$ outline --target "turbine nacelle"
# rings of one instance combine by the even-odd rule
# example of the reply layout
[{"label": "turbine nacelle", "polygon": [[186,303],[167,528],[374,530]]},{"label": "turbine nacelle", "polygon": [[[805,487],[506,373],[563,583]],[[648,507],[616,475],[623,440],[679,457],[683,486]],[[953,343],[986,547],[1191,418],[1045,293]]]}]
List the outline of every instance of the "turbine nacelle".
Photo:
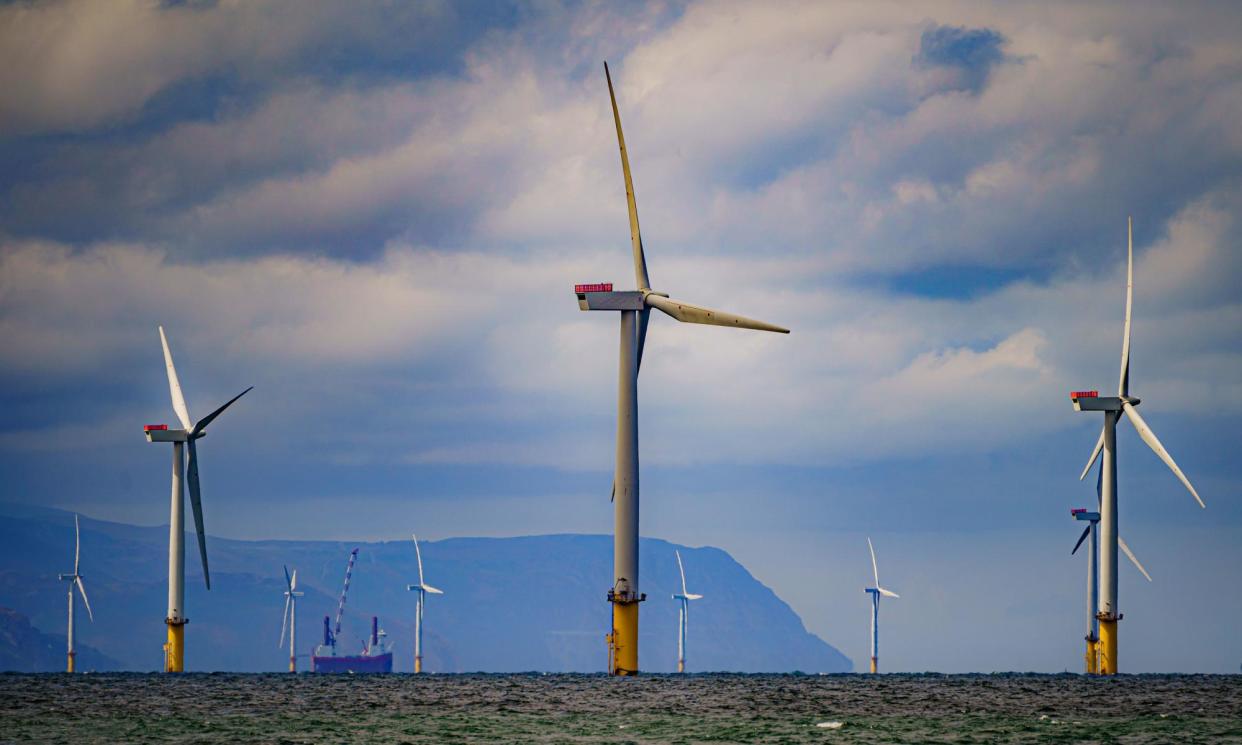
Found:
[{"label": "turbine nacelle", "polygon": [[580,309],[584,311],[636,311],[647,312],[653,307],[680,322],[741,328],[789,334],[789,329],[743,316],[695,305],[672,299],[668,294],[647,289],[631,291],[613,291],[611,283],[575,284],[575,291]]},{"label": "turbine nacelle", "polygon": [[1094,523],[1100,520],[1100,512],[1091,512],[1084,508],[1080,508],[1071,511],[1073,518],[1080,521],[1088,521]]},{"label": "turbine nacelle", "polygon": [[144,434],[149,442],[175,442],[183,443],[188,441],[189,437],[189,432],[184,429],[171,429],[166,425],[146,425],[144,428]]}]

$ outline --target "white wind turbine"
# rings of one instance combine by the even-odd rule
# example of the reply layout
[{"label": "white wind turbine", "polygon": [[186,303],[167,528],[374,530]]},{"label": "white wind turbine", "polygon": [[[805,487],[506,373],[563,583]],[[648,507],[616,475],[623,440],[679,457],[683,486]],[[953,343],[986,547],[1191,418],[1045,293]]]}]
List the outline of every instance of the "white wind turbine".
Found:
[{"label": "white wind turbine", "polygon": [[871,594],[872,598],[871,631],[871,649],[870,670],[873,674],[878,672],[878,609],[880,596],[895,598],[899,598],[899,595],[880,586],[878,578],[878,567],[873,546],[870,537],[867,538],[873,569],[875,583],[874,587],[865,588],[865,592]]},{"label": "white wind turbine", "polygon": [[415,546],[419,577],[418,584],[407,585],[407,591],[417,591],[416,608],[415,631],[415,673],[422,673],[422,626],[426,593],[443,594],[443,591],[425,583],[421,558],[421,553],[417,539],[416,534],[412,534],[413,541]]},{"label": "white wind turbine", "polygon": [[[1085,671],[1089,674],[1099,674],[1099,621],[1097,614],[1099,604],[1098,577],[1098,526],[1101,514],[1081,508],[1070,510],[1075,520],[1088,522],[1071,552],[1073,556],[1089,536],[1091,539],[1088,551],[1087,594],[1087,627],[1085,661]],[[1153,579],[1123,539],[1118,534],[1118,545],[1149,583]],[[1097,481],[1097,506],[1101,502],[1102,478],[1102,466]]]},{"label": "white wind turbine", "polygon": [[1170,469],[1190,492],[1201,507],[1206,507],[1195,489],[1136,409],[1141,400],[1129,395],[1129,373],[1133,287],[1133,258],[1132,223],[1128,218],[1127,225],[1128,238],[1126,304],[1118,395],[1114,397],[1100,397],[1097,391],[1075,391],[1070,394],[1076,411],[1104,412],[1104,426],[1090,458],[1080,477],[1084,479],[1097,458],[1103,452],[1099,533],[1101,542],[1098,616],[1099,624],[1099,672],[1107,676],[1118,672],[1117,648],[1117,623],[1121,617],[1118,608],[1118,550],[1121,544],[1118,529],[1118,509],[1116,467],[1116,431],[1118,420],[1123,413],[1134,426],[1140,437]]},{"label": "white wind turbine", "polygon": [[67,672],[71,673],[75,672],[76,643],[75,624],[75,587],[81,595],[91,621],[93,622],[93,614],[91,610],[79,569],[80,563],[80,532],[79,517],[75,513],[75,538],[74,569],[71,574],[58,574],[60,580],[70,582],[68,589],[68,617],[67,640]]},{"label": "white wind turbine", "polygon": [[626,194],[637,291],[612,291],[612,283],[580,284],[574,287],[580,309],[586,311],[617,311],[620,315],[618,414],[613,488],[614,514],[614,579],[607,598],[613,606],[611,630],[607,637],[609,645],[609,673],[615,675],[634,675],[638,673],[639,603],[645,599],[639,584],[639,489],[637,384],[651,308],[655,308],[681,322],[789,333],[787,328],[670,299],[666,293],[654,291],[650,284],[640,231],[631,172],[617,105],[608,68],[604,63],[617,135]]},{"label": "white wind turbine", "polygon": [[688,601],[701,599],[704,595],[688,593],[686,583],[684,569],[680,555],[679,550],[675,550],[681,581],[681,593],[672,595],[673,599],[680,600],[679,617],[678,654],[678,673],[685,673],[685,650],[688,615]]},{"label": "white wind turbine", "polygon": [[289,672],[296,673],[296,606],[297,598],[303,596],[304,592],[296,591],[297,583],[297,569],[291,575],[286,565],[284,571],[286,579],[287,588],[284,594],[286,598],[280,642],[278,646],[282,648],[287,627],[290,646],[289,651]]},{"label": "white wind turbine", "polygon": [[[189,483],[189,492],[205,584],[209,591],[210,586],[202,509],[196,441],[206,435],[205,428],[234,402],[254,387],[249,387],[201,420],[192,424],[163,327],[159,328],[173,408],[184,429],[171,430],[165,424],[144,426],[144,431],[149,442],[173,442],[173,453],[169,537],[168,594],[166,624],[168,629],[165,650],[165,672],[182,672],[184,668],[184,626],[188,620],[184,615],[184,508],[185,492],[182,475]],[[190,460],[185,464],[183,446],[188,446]]]}]

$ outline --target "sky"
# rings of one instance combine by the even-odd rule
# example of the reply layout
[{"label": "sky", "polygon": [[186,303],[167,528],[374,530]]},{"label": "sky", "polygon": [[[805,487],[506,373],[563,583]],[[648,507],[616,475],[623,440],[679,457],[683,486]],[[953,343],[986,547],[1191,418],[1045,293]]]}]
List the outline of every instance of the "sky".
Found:
[{"label": "sky", "polygon": [[1242,435],[1242,8],[1224,3],[857,3],[149,2],[0,3],[0,503],[49,505],[148,526],[167,522],[168,450],[145,443],[140,426],[173,421],[156,326],[165,326],[192,415],[199,418],[250,384],[256,388],[214,423],[200,450],[207,532],[228,537],[367,539],[610,531],[617,341],[614,317],[577,311],[573,283],[633,281],[625,197],[602,62],[609,61],[624,124],[652,286],[679,299],[788,326],[789,336],[683,324],[655,313],[639,382],[643,535],[728,550],[799,612],[809,628],[866,668],[871,576],[866,537],[876,542],[882,583],[902,596],[882,606],[882,668],[913,671],[1076,670],[1082,666],[1085,566],[1069,509],[1093,504],[1093,483],[1077,481],[1101,422],[1071,409],[1069,390],[1116,391],[1124,309],[1127,216],[1134,216],[1135,289],[1131,384],[1143,414],[1208,504],[1204,511],[1126,424],[1119,429],[1121,531],[1155,579],[1121,566],[1121,670],[1236,672],[1242,664],[1242,465],[1235,454]]}]

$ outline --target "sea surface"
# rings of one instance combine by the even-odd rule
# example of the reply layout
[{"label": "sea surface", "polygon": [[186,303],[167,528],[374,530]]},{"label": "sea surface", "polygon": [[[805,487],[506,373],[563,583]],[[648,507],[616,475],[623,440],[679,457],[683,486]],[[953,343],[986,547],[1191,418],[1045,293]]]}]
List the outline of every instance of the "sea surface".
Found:
[{"label": "sea surface", "polygon": [[151,674],[1,674],[0,679],[0,741],[54,743],[128,742],[133,743],[340,743],[511,742],[556,743],[888,743],[959,742],[1242,743],[1242,676],[1149,675],[1094,679],[1073,675],[730,675],[644,676],[625,680],[591,675],[390,675],[354,676],[191,674],[175,677]]}]

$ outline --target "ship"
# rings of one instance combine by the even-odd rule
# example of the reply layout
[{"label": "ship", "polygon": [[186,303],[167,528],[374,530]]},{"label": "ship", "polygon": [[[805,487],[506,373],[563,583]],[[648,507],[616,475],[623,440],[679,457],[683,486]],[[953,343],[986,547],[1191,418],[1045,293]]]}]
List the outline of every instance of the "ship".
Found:
[{"label": "ship", "polygon": [[312,671],[316,673],[392,673],[392,645],[387,641],[385,632],[379,628],[378,617],[372,616],[370,637],[363,644],[361,652],[357,654],[339,654],[337,646],[346,600],[358,549],[354,548],[350,554],[347,565],[344,584],[338,606],[334,628],[329,616],[324,616],[323,643],[317,646],[312,656]]},{"label": "ship", "polygon": [[386,639],[386,634],[378,625],[378,617],[372,617],[371,634],[359,654],[337,654],[336,639],[330,626],[330,617],[324,616],[324,643],[318,646],[312,658],[312,670],[316,673],[391,673],[393,657],[390,643]]}]

